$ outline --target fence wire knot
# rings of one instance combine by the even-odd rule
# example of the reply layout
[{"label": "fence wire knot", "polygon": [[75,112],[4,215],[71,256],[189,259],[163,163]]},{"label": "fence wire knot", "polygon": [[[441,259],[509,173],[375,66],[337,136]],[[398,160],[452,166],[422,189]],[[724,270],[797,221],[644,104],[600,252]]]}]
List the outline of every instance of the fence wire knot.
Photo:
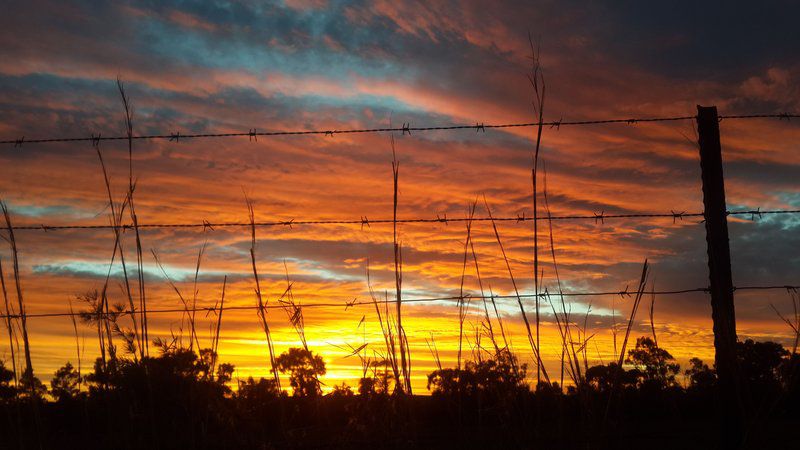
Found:
[{"label": "fence wire knot", "polygon": [[95,136],[92,132],[91,138],[92,146],[95,148],[99,148],[100,141],[101,137],[101,134],[99,133]]},{"label": "fence wire knot", "polygon": [[249,130],[248,135],[249,141],[251,141],[252,143],[253,139],[256,143],[258,141],[257,136],[257,131],[254,127],[253,129]]},{"label": "fence wire knot", "polygon": [[686,211],[682,211],[679,213],[674,212],[673,210],[669,211],[672,213],[673,223],[674,224],[676,223],[676,219],[680,219],[682,222],[684,214],[686,214]]},{"label": "fence wire knot", "polygon": [[180,138],[180,132],[176,132],[178,133],[171,133],[169,140],[170,142],[172,141],[179,142]]},{"label": "fence wire knot", "polygon": [[327,130],[329,131],[325,131],[325,136],[333,137],[334,133],[338,133],[337,132],[336,130]]},{"label": "fence wire knot", "polygon": [[480,124],[476,122],[475,129],[476,129],[476,133],[479,131],[481,131],[485,133],[485,127],[483,122],[480,123]]},{"label": "fence wire knot", "polygon": [[787,119],[785,120],[790,121],[791,116],[793,115],[789,114],[791,113],[786,112],[778,114],[779,121],[780,120]]},{"label": "fence wire knot", "polygon": [[563,121],[563,117],[556,121],[553,121],[550,127],[550,129],[556,128],[554,129],[559,130],[560,130],[560,127]]},{"label": "fence wire knot", "polygon": [[41,229],[45,231],[46,232],[48,232],[50,229],[51,228],[45,225],[46,224],[41,224]]},{"label": "fence wire knot", "polygon": [[203,219],[203,231],[206,231],[206,229],[211,229],[209,230],[214,231],[214,229],[210,222],[205,219]]},{"label": "fence wire knot", "polygon": [[438,213],[437,216],[436,221],[444,223],[445,223],[447,226],[448,220],[445,212],[443,216],[440,216]]},{"label": "fence wire knot", "polygon": [[604,224],[604,220],[605,216],[604,217],[604,212],[603,210],[600,214],[594,213],[593,212],[594,216],[595,224],[599,223]]},{"label": "fence wire knot", "polygon": [[367,216],[362,216],[361,219],[361,229],[362,231],[365,225],[368,227],[366,228],[370,228],[370,224],[368,219]]},{"label": "fence wire knot", "polygon": [[404,123],[402,129],[402,135],[405,135],[407,132],[409,136],[410,134],[411,136],[410,123]]},{"label": "fence wire knot", "polygon": [[763,218],[763,216],[760,210],[760,207],[758,207],[755,211],[751,211],[751,221],[755,221],[755,218],[757,215],[759,219]]},{"label": "fence wire knot", "polygon": [[520,216],[519,212],[517,215],[516,222],[522,222],[526,220],[525,214],[524,210]]},{"label": "fence wire knot", "polygon": [[638,123],[638,119],[636,119],[630,118],[632,119],[628,119],[625,121],[629,124],[636,124]]},{"label": "fence wire knot", "polygon": [[22,147],[25,137],[26,136],[22,136],[22,138],[18,139],[15,140],[14,148],[15,147]]},{"label": "fence wire knot", "polygon": [[292,229],[292,225],[294,221],[293,217],[291,220],[281,222],[281,223],[283,226],[287,226],[291,229]]},{"label": "fence wire knot", "polygon": [[629,289],[629,285],[625,285],[627,286],[621,291],[617,293],[621,298],[631,297],[631,294],[628,289]]}]

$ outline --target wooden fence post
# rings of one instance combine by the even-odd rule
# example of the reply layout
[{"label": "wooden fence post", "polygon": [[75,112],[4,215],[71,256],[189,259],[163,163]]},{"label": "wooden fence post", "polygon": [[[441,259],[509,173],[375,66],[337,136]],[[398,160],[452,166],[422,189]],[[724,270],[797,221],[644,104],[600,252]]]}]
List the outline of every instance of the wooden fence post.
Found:
[{"label": "wooden fence post", "polygon": [[724,426],[727,430],[726,441],[740,439],[743,422],[743,409],[736,351],[737,338],[727,218],[718,115],[716,106],[704,107],[697,105],[697,120],[706,234],[716,367],[721,404],[719,405]]}]

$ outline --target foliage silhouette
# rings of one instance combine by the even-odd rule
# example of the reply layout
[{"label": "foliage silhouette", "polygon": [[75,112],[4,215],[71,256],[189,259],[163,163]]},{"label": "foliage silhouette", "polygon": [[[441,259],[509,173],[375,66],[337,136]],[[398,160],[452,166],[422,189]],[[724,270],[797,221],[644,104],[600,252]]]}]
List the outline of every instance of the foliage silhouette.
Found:
[{"label": "foliage silhouette", "polygon": [[4,361],[0,360],[0,401],[8,400],[14,398],[16,392],[16,388],[11,384],[14,379],[14,373],[10,370],[5,367]]},{"label": "foliage silhouette", "polygon": [[[571,386],[565,395],[558,384],[542,384],[532,391],[527,375],[527,367],[505,348],[492,357],[466,363],[460,368],[441,368],[427,375],[431,397],[393,395],[391,372],[379,358],[367,363],[357,391],[344,384],[333,387],[329,394],[323,396],[319,377],[326,373],[323,358],[302,349],[292,349],[276,358],[282,372],[290,378],[294,396],[280,390],[272,377],[239,379],[235,390],[228,385],[233,381],[234,367],[221,361],[212,373],[213,351],[206,349],[194,351],[161,342],[159,355],[136,359],[131,355],[105,361],[98,357],[91,372],[81,379],[70,362],[55,372],[48,397],[41,382],[36,382],[37,402],[28,401],[26,388],[13,386],[13,373],[0,362],[0,418],[0,432],[10,443],[18,439],[23,447],[35,447],[40,437],[46,447],[83,448],[308,448],[327,447],[426,448],[432,447],[497,448],[541,446],[568,448],[605,447],[655,436],[665,447],[679,445],[679,439],[691,439],[699,446],[712,446],[707,430],[717,413],[715,371],[696,357],[685,372],[685,390],[678,380],[679,369],[669,352],[647,338],[638,338],[636,347],[629,350],[623,368],[614,363],[590,367],[585,373],[585,385]],[[763,417],[800,421],[797,368],[800,358],[775,343],[744,341],[737,346],[746,384],[763,399]],[[765,422],[758,431],[759,443],[780,442],[779,421]],[[616,398],[607,421],[606,413],[611,396]],[[32,408],[39,408],[41,424],[36,423]]]},{"label": "foliage silhouette", "polygon": [[65,401],[72,400],[81,395],[80,389],[80,385],[82,381],[82,377],[69,361],[64,366],[56,371],[50,383],[51,387],[50,393],[57,401]]},{"label": "foliage silhouette", "polygon": [[512,395],[528,389],[525,379],[527,372],[527,364],[518,364],[516,357],[508,351],[502,351],[494,358],[475,362],[469,361],[465,364],[463,369],[449,368],[437,370],[428,375],[427,387],[435,395],[446,395],[461,394],[470,395],[487,394],[491,396],[503,396]]},{"label": "foliage silhouette", "polygon": [[293,395],[301,397],[314,397],[318,396],[322,393],[318,377],[326,373],[325,363],[321,356],[315,355],[310,351],[302,348],[291,348],[276,359],[278,370],[282,373],[290,372],[290,385],[293,390]]},{"label": "foliage silhouette", "polygon": [[676,377],[680,372],[680,366],[676,363],[670,363],[675,360],[668,351],[658,347],[652,339],[648,337],[641,337],[637,339],[635,348],[628,351],[628,356],[625,363],[631,364],[638,369],[641,376],[641,383],[657,387],[675,387],[678,385]]},{"label": "foliage silhouette", "polygon": [[695,357],[690,359],[690,365],[692,366],[683,373],[689,378],[689,384],[688,388],[692,390],[707,391],[713,389],[717,381],[715,371],[702,361],[700,358]]}]

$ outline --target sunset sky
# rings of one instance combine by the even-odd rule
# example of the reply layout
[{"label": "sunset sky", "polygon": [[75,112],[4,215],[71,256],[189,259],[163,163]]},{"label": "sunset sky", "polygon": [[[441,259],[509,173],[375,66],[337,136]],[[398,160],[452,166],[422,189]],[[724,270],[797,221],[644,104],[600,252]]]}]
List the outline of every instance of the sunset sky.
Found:
[{"label": "sunset sky", "polygon": [[[723,115],[800,111],[799,4],[786,1],[762,2],[725,11],[695,2],[616,2],[614,8],[577,2],[427,2],[291,0],[268,5],[251,2],[91,2],[27,1],[0,19],[0,139],[124,135],[123,115],[115,79],[122,78],[134,108],[134,134],[201,133],[328,129],[533,122],[528,32],[539,45],[546,84],[545,119],[576,120],[694,115],[697,105],[716,105]],[[256,220],[391,219],[393,190],[390,134],[313,136],[135,141],[133,153],[139,223],[242,222],[248,218],[243,191],[255,202]],[[360,363],[341,348],[348,344],[383,351],[382,335],[372,306],[343,307],[346,301],[369,301],[366,276],[368,262],[376,294],[394,299],[392,224],[259,227],[256,252],[266,298],[273,305],[286,286],[285,263],[298,303],[337,303],[342,307],[304,308],[309,347],[329,365],[325,384],[357,383]],[[703,207],[693,121],[544,128],[541,153],[552,214],[701,212]],[[471,202],[481,197],[476,216],[486,218],[483,195],[497,217],[532,216],[531,160],[535,128],[424,132],[394,135],[400,170],[398,218],[464,217]],[[656,290],[707,287],[705,229],[697,218],[554,222],[554,242],[565,291],[618,291],[635,288],[644,259],[650,260]],[[89,142],[0,146],[0,197],[8,204],[15,225],[108,224],[107,195],[97,154]],[[197,253],[207,240],[198,286],[198,306],[213,306],[228,275],[227,305],[253,306],[256,302],[249,256],[250,237],[246,228],[150,229],[142,232],[149,309],[182,306],[150,255],[153,248],[184,296],[191,297]],[[721,121],[728,209],[800,209],[800,120]],[[29,314],[84,309],[75,296],[103,286],[114,242],[111,230],[17,231],[24,294]],[[800,284],[800,215],[729,219],[734,285]],[[454,296],[459,293],[465,237],[464,223],[400,224],[405,298]],[[713,361],[709,297],[703,293],[656,297],[655,322],[660,344],[684,364],[692,355]],[[402,311],[412,353],[415,392],[422,393],[434,364],[425,340],[433,336],[446,365],[455,365],[459,313],[455,302],[405,304]],[[254,310],[224,312],[220,358],[237,366],[237,376],[267,376],[269,363],[264,335]],[[790,331],[769,305],[787,313],[792,305],[787,291],[736,292],[738,337],[789,343]],[[77,358],[72,324],[68,317],[28,319],[34,370],[47,382],[58,367]],[[591,300],[589,357],[592,364],[614,359],[610,325],[630,314],[630,297],[570,297],[572,312],[583,317]],[[522,293],[533,291],[533,224],[510,222],[497,224]],[[490,223],[478,222],[472,230],[484,283],[500,296],[514,293]],[[128,185],[128,155],[125,141],[100,143],[118,201]],[[562,345],[548,304],[543,303],[542,352],[549,371],[558,372]],[[533,361],[515,299],[498,304],[520,358]],[[278,352],[300,344],[284,310],[268,312]],[[151,315],[151,338],[177,332],[181,314]],[[93,328],[79,323],[85,369],[99,353]],[[545,223],[540,228],[545,287],[556,289]],[[634,326],[634,336],[649,334],[648,296]],[[214,316],[198,313],[198,335],[205,347]],[[111,299],[122,303],[121,267],[115,263]],[[9,284],[11,251],[0,241],[0,258]],[[479,294],[474,266],[469,265],[464,289]],[[471,342],[482,310],[473,309],[466,320]],[[128,261],[135,261],[133,234],[126,233],[124,245]],[[11,358],[4,329],[0,359]]]}]

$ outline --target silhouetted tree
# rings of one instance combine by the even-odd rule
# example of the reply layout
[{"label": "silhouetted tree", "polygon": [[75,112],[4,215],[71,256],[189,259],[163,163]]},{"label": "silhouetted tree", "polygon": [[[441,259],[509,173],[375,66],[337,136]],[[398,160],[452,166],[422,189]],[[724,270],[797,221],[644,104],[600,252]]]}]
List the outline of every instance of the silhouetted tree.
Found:
[{"label": "silhouetted tree", "polygon": [[239,380],[237,392],[234,397],[242,410],[251,415],[256,411],[273,402],[282,395],[276,384],[274,379],[259,378],[256,382],[253,377],[249,377],[245,380]]},{"label": "silhouetted tree", "polygon": [[11,381],[14,379],[14,375],[12,371],[7,369],[5,365],[4,361],[0,360],[0,401],[7,400],[15,397],[16,391],[15,387],[11,385]]},{"label": "silhouetted tree", "polygon": [[657,346],[651,338],[647,337],[638,337],[635,348],[629,351],[626,363],[634,365],[643,375],[642,382],[654,387],[677,387],[676,375],[680,373],[680,367],[678,363],[673,363],[674,359],[670,353],[664,349]]},{"label": "silhouetted tree", "polygon": [[329,395],[333,397],[352,397],[354,394],[350,386],[345,383],[341,385],[334,385],[332,391]]},{"label": "silhouetted tree", "polygon": [[684,372],[689,378],[689,388],[700,391],[706,391],[712,389],[715,385],[717,380],[715,371],[702,361],[701,359],[694,357],[689,360],[691,367]]},{"label": "silhouetted tree", "polygon": [[451,395],[459,392],[468,395],[474,395],[479,393],[493,395],[510,394],[529,390],[525,380],[527,369],[527,364],[519,365],[515,356],[508,352],[500,352],[496,357],[478,362],[468,361],[462,369],[449,368],[437,370],[429,374],[427,388],[435,395]]},{"label": "silhouetted tree", "polygon": [[[366,396],[385,395],[389,393],[395,376],[388,369],[388,362],[384,359],[376,359],[368,363],[371,370],[371,376],[365,376],[360,379],[358,389],[359,395]],[[365,375],[369,372],[365,371]]]},{"label": "silhouetted tree", "polygon": [[774,391],[779,388],[781,376],[780,369],[790,353],[776,342],[758,342],[748,339],[743,342],[737,342],[737,355],[742,378],[750,385],[750,389],[756,392],[767,390]]},{"label": "silhouetted tree", "polygon": [[81,381],[81,377],[71,363],[67,362],[65,365],[56,371],[51,381],[51,393],[56,400],[61,401],[66,401],[76,398],[81,393],[79,388]]},{"label": "silhouetted tree", "polygon": [[234,365],[229,363],[222,363],[217,367],[216,382],[222,384],[227,384],[232,380],[232,376],[235,370]]},{"label": "silhouetted tree", "polygon": [[303,397],[311,397],[321,395],[321,390],[318,377],[326,373],[325,363],[321,356],[315,355],[310,351],[300,348],[291,348],[276,359],[277,367],[281,373],[290,372],[290,384],[293,389],[293,395]]},{"label": "silhouetted tree", "polygon": [[43,399],[47,392],[47,388],[38,377],[36,377],[30,369],[25,369],[19,379],[20,396],[32,398]]},{"label": "silhouetted tree", "polygon": [[632,388],[637,386],[643,375],[638,369],[625,370],[616,363],[612,362],[607,365],[598,365],[590,367],[585,373],[586,382],[595,389],[601,392],[607,392],[616,385],[621,388]]}]

